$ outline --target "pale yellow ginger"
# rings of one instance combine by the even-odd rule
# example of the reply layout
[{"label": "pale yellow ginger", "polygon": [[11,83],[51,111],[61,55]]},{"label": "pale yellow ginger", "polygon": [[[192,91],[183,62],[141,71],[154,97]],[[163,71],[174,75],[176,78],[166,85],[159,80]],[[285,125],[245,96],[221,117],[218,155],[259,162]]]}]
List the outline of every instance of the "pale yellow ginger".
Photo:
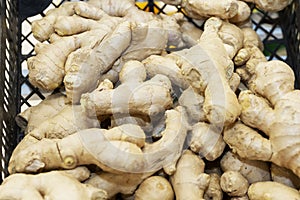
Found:
[{"label": "pale yellow ginger", "polygon": [[[246,28],[242,28],[243,36],[244,34],[243,41],[243,47],[234,59],[235,64],[239,66],[243,65],[251,58],[249,57],[257,58],[261,57],[262,60],[265,57],[263,56],[259,56],[264,53],[260,52],[262,51],[264,47],[262,42],[259,36],[253,29],[249,27],[244,27]],[[255,53],[256,53],[255,57],[254,57],[251,55]],[[256,48],[251,48],[253,47],[258,47]]]},{"label": "pale yellow ginger", "polygon": [[50,35],[54,33],[54,28],[53,26],[57,19],[57,16],[70,16],[76,13],[74,9],[76,4],[76,2],[67,2],[63,4],[58,8],[54,8],[50,10],[46,13],[46,16],[39,20],[37,20],[32,22],[32,32],[34,37],[38,40],[42,42],[48,39],[49,39]]},{"label": "pale yellow ginger", "polygon": [[280,183],[268,181],[264,182],[259,182],[251,184],[248,190],[248,195],[250,200],[270,200],[268,199],[277,200],[290,199],[299,200],[300,196],[299,192],[295,189],[287,186]]},{"label": "pale yellow ginger", "polygon": [[[235,124],[228,128],[224,130],[223,137],[224,141],[229,145],[234,153],[237,153],[240,157],[255,160],[269,161],[272,155],[272,152],[271,145],[270,141],[262,136],[256,131],[240,122],[236,122]],[[239,148],[235,147],[239,146]]]},{"label": "pale yellow ginger", "polygon": [[91,116],[123,114],[133,114],[153,116],[172,107],[171,84],[168,78],[162,75],[157,75],[151,79],[145,82],[146,74],[143,64],[137,61],[128,61],[123,67],[120,73],[120,79],[121,83],[116,89],[97,89],[93,92],[82,95],[81,104],[90,117]]},{"label": "pale yellow ginger", "polygon": [[247,193],[249,185],[248,180],[240,173],[236,171],[227,171],[223,173],[220,179],[220,185],[223,191],[227,193],[230,196],[243,196]]},{"label": "pale yellow ginger", "polygon": [[226,144],[223,139],[222,136],[222,130],[215,126],[204,122],[197,122],[199,123],[194,124],[191,131],[188,142],[190,147],[192,151],[200,155],[210,161],[212,161],[218,158],[223,152],[225,148]]},{"label": "pale yellow ginger", "polygon": [[[109,130],[93,128],[79,131],[62,139],[53,140],[45,138],[41,140],[33,140],[26,139],[32,144],[18,152],[14,152],[10,161],[9,168],[10,173],[21,172],[36,172],[44,170],[48,170],[61,168],[66,169],[74,169],[76,166],[94,164],[106,171],[111,172],[126,172],[135,173],[154,172],[160,169],[165,168],[170,169],[170,165],[176,162],[180,156],[186,136],[187,132],[182,109],[177,110],[170,110],[166,111],[166,127],[163,132],[160,140],[150,144],[146,143],[141,149],[138,145],[141,137],[132,135],[135,139],[128,136],[125,137],[115,132],[122,132],[123,128],[133,133],[145,134],[140,127],[132,124],[128,125],[122,125]],[[109,155],[115,155],[113,158]],[[173,172],[169,171],[170,175]],[[112,136],[107,135],[112,134]]]},{"label": "pale yellow ginger", "polygon": [[42,89],[50,91],[58,88],[61,84],[65,73],[64,68],[65,63],[68,55],[75,50],[80,47],[79,42],[73,38],[66,37],[51,44],[47,45],[42,45],[44,46],[36,51],[37,55],[29,58],[27,61],[29,73],[29,80],[33,85]]},{"label": "pale yellow ginger", "polygon": [[108,14],[112,16],[124,17],[125,16],[129,14],[127,13],[133,12],[138,10],[137,6],[136,8],[135,5],[135,1],[133,0],[126,0],[122,1],[112,0],[100,0],[102,1],[94,0],[89,0],[88,3],[89,4],[90,4],[97,8],[101,9]]},{"label": "pale yellow ginger", "polygon": [[168,180],[163,177],[159,176],[151,176],[143,181],[135,192],[135,199],[138,200],[145,200],[143,199],[152,200],[162,200],[160,199],[169,200],[173,200],[174,198],[174,193],[171,185]]},{"label": "pale yellow ginger", "polygon": [[82,182],[86,180],[90,177],[91,173],[89,169],[87,167],[83,166],[80,166],[73,169],[67,170],[60,170],[63,172],[75,178],[79,181]]},{"label": "pale yellow ginger", "polygon": [[65,105],[62,110],[52,117],[42,122],[28,133],[30,135],[38,139],[46,138],[55,139],[59,139],[65,137],[83,129],[100,127],[100,122],[95,118],[89,118],[83,110],[80,105]]},{"label": "pale yellow ginger", "polygon": [[98,20],[107,15],[106,11],[105,13],[101,8],[96,7],[93,5],[89,3],[81,1],[82,2],[77,2],[74,8],[76,14],[82,17],[95,20]]},{"label": "pale yellow ginger", "polygon": [[[96,30],[87,31],[81,34],[67,37],[62,37],[58,39],[54,39],[53,43],[46,45],[37,45],[36,51],[37,55],[29,58],[27,61],[29,72],[29,79],[32,84],[37,87],[41,89],[50,91],[55,89],[61,85],[63,81],[65,74],[69,74],[70,77],[73,70],[78,71],[81,69],[75,66],[71,67],[72,63],[71,61],[67,61],[68,57],[76,50],[80,48],[86,48],[90,50],[92,48],[98,43],[110,32],[115,29],[120,22],[120,20],[115,18],[103,18],[99,23],[99,28],[95,29]],[[73,16],[68,18],[74,18]],[[78,79],[80,82],[80,77]],[[94,66],[90,66],[91,68]]]},{"label": "pale yellow ginger", "polygon": [[[176,171],[176,164],[182,153],[187,133],[188,128],[187,119],[184,109],[182,107],[178,107],[174,110],[167,110],[165,116],[165,129],[160,133],[162,136],[159,140],[153,143],[146,143],[143,149],[144,154],[146,159],[148,163],[147,165],[149,169],[159,169],[160,164],[166,174],[171,175]],[[162,162],[162,158],[164,159]]]},{"label": "pale yellow ginger", "polygon": [[271,179],[271,175],[269,169],[269,164],[266,162],[262,161],[245,159],[240,157],[236,154],[235,154],[230,151],[229,151],[225,153],[220,162],[220,165],[223,171],[237,171],[240,173],[248,180],[249,184],[256,182],[265,181],[270,181]]},{"label": "pale yellow ginger", "polygon": [[186,110],[188,117],[190,125],[191,124],[197,123],[197,122],[206,120],[205,114],[203,110],[204,97],[195,91],[194,90],[192,87],[189,87],[181,93],[181,94],[178,101],[180,106],[182,106]]},{"label": "pale yellow ginger", "polygon": [[[200,19],[212,17],[212,16],[221,18],[222,19],[228,19],[234,17],[237,13],[238,8],[238,4],[236,0],[225,0],[221,1],[213,0],[209,1],[203,0],[193,1],[195,0],[182,0],[180,4],[180,5],[184,10],[189,17],[196,19]],[[171,2],[169,0],[165,3]]]},{"label": "pale yellow ginger", "polygon": [[90,185],[80,183],[79,181],[70,175],[62,171],[51,171],[51,172],[36,174],[38,175],[20,174],[13,174],[6,178],[0,186],[0,199],[21,199],[28,200],[32,199],[37,200],[49,199],[58,200],[67,199],[80,200],[84,199],[99,200],[103,200],[108,199],[107,194],[104,190],[98,189]]},{"label": "pale yellow ginger", "polygon": [[237,53],[243,46],[244,35],[242,30],[238,27],[233,24],[229,23],[224,21],[218,32],[219,37],[222,39],[224,46],[230,59],[233,59],[234,57]]},{"label": "pale yellow ginger", "polygon": [[[96,88],[97,81],[101,75],[111,68],[113,64],[120,56],[123,51],[129,46],[131,39],[131,24],[128,22],[123,22],[116,27],[111,33],[107,35],[101,40],[100,44],[96,44],[95,48],[82,48],[75,52],[66,62],[66,75],[64,78],[64,82],[66,90],[66,96],[70,99],[72,103],[78,103],[80,100],[81,94],[87,92],[91,91]],[[120,42],[111,42],[118,40]],[[102,49],[107,49],[103,52]]]},{"label": "pale yellow ginger", "polygon": [[[103,133],[108,130],[93,128],[95,129],[86,129],[75,133],[62,139],[53,140],[45,138],[36,142],[14,155],[14,152],[10,161],[9,168],[10,173],[23,172],[31,173],[43,170],[60,169],[72,169],[80,165],[94,164],[105,170],[111,170],[106,166],[109,166],[113,169],[110,171],[120,170],[124,170],[132,168],[137,169],[143,167],[143,158],[141,149],[136,145],[132,143],[124,141],[109,141]],[[111,154],[118,155],[112,159]],[[120,161],[120,159],[125,159],[126,163]],[[119,165],[112,164],[115,162],[121,163]],[[94,146],[101,143],[103,144],[100,146]],[[96,150],[89,151],[94,148],[96,148]],[[134,155],[131,160],[130,155]],[[136,126],[136,130],[140,128]],[[137,157],[140,161],[136,161]],[[75,146],[70,146],[71,143]],[[122,126],[118,127],[122,129]],[[91,143],[95,145],[88,144]]]},{"label": "pale yellow ginger", "polygon": [[223,198],[223,193],[222,189],[220,185],[220,176],[216,173],[211,173],[210,175],[209,173],[210,179],[210,181],[208,187],[205,191],[204,198],[206,200],[211,200],[209,199],[216,200],[222,200]]},{"label": "pale yellow ginger", "polygon": [[269,11],[274,12],[280,11],[282,10],[289,5],[292,1],[293,0],[271,0],[273,1],[267,0],[241,0],[243,1],[251,3],[255,3],[259,8],[265,11]]},{"label": "pale yellow ginger", "polygon": [[170,179],[175,193],[176,199],[181,200],[189,199],[190,200],[195,200],[204,199],[204,195],[205,191],[209,184],[210,179],[209,175],[204,173],[204,169],[205,165],[204,161],[198,156],[192,152],[187,149],[181,156],[177,164],[177,168],[176,172],[172,175]]},{"label": "pale yellow ginger", "polygon": [[229,22],[239,25],[246,23],[250,18],[251,14],[251,10],[248,4],[242,1],[238,0],[237,3],[238,3],[238,7],[237,14],[233,17],[229,19]]},{"label": "pale yellow ginger", "polygon": [[[254,127],[264,132],[269,138],[272,153],[270,161],[280,166],[292,170],[296,175],[300,175],[298,159],[299,155],[298,148],[298,135],[300,129],[299,122],[300,124],[298,108],[300,107],[299,90],[294,90],[294,75],[292,69],[286,64],[280,61],[270,61],[268,62],[259,63],[254,70],[254,75],[248,85],[249,88],[259,95],[258,96],[248,91],[242,91],[239,96],[239,100],[242,106],[241,120],[247,125]],[[236,146],[235,148],[240,148]]]},{"label": "pale yellow ginger", "polygon": [[[164,16],[161,20],[160,18],[156,19],[150,20],[146,23],[140,23],[132,22],[131,35],[132,40],[131,40],[130,44],[126,50],[122,54],[120,59],[121,63],[117,65],[123,65],[127,61],[132,60],[136,60],[141,61],[151,55],[158,55],[162,53],[168,45],[178,45],[181,41],[179,29],[179,25],[177,23],[176,16]],[[183,17],[181,14],[179,18]]]},{"label": "pale yellow ginger", "polygon": [[[206,117],[210,123],[221,126],[233,123],[240,114],[240,107],[236,95],[231,89],[228,83],[233,74],[233,64],[225,47],[223,41],[219,36],[219,32],[223,24],[222,20],[215,18],[211,18],[206,21],[203,33],[198,44],[190,48],[171,53],[164,57],[152,56],[143,61],[147,69],[147,73],[153,76],[154,73],[165,74],[169,77],[172,83],[184,89],[188,87],[187,83],[199,94],[204,96],[203,109]],[[225,42],[227,36],[223,34]],[[216,47],[219,53],[215,53]],[[154,66],[155,70],[150,69]]]},{"label": "pale yellow ginger", "polygon": [[244,36],[243,44],[243,48],[239,50],[233,60],[234,60],[235,65],[239,66],[241,66],[236,69],[236,73],[240,76],[242,80],[246,83],[252,78],[256,65],[261,62],[266,62],[267,60],[265,56],[262,51],[263,51],[263,44],[260,38],[256,32],[250,27],[244,27],[246,28],[242,28],[242,29]]},{"label": "pale yellow ginger", "polygon": [[[204,97],[205,99],[203,107],[204,111],[209,122],[213,124],[222,124],[227,125],[233,123],[239,114],[240,112],[240,107],[237,101],[236,96],[229,86],[227,78],[230,78],[232,74],[232,62],[228,56],[222,40],[218,37],[218,30],[222,25],[222,21],[216,18],[210,18],[206,22],[202,36],[201,36],[199,44],[187,50],[183,50],[174,54],[180,58],[178,62],[183,75],[189,82],[194,89],[200,93],[204,93]],[[215,51],[216,48],[223,52],[216,54]],[[183,62],[182,60],[189,60],[188,64]],[[197,57],[193,56],[197,53]],[[223,91],[219,91],[221,87]]]},{"label": "pale yellow ginger", "polygon": [[103,190],[107,192],[108,198],[112,198],[113,197],[117,194],[119,193],[127,195],[133,194],[136,190],[139,184],[146,178],[152,174],[150,174],[124,173],[120,174],[116,174],[105,172],[98,172],[96,173],[92,173],[91,177],[83,183],[91,185],[95,187]]},{"label": "pale yellow ginger", "polygon": [[189,84],[188,80],[186,80],[177,64],[178,64],[175,59],[169,55],[164,56],[164,57],[157,55],[152,55],[150,56],[144,60],[142,62],[146,68],[147,76],[152,77],[158,74],[162,74],[167,76],[169,78],[173,85],[175,85],[183,89],[183,90],[188,88]]},{"label": "pale yellow ginger", "polygon": [[240,75],[236,74],[238,73],[233,73],[230,79],[229,80],[229,84],[232,91],[237,91],[237,90],[239,87],[241,82],[241,78]]},{"label": "pale yellow ginger", "polygon": [[145,143],[145,135],[143,131],[139,128],[136,128],[136,126],[132,126],[132,124],[124,124],[111,129],[110,130],[103,133],[106,138],[107,139],[111,141],[124,141],[132,143],[136,145],[141,148],[144,147]]},{"label": "pale yellow ginger", "polygon": [[100,21],[96,21],[91,19],[84,18],[76,15],[72,16],[59,16],[57,17],[57,21],[54,25],[54,27],[55,33],[56,33],[60,36],[67,36],[77,34],[94,29],[101,28]]},{"label": "pale yellow ginger", "polygon": [[25,130],[25,134],[32,131],[34,129],[38,126],[43,122],[57,114],[60,111],[65,107],[66,97],[61,93],[56,93],[48,96],[37,105],[36,106],[32,106],[28,108],[22,112],[17,115],[15,119],[19,127]]},{"label": "pale yellow ginger", "polygon": [[[144,131],[145,132],[149,133],[153,131],[154,127],[153,124],[156,122],[152,122],[157,118],[150,119],[149,117],[145,116],[140,116],[138,115],[134,116],[126,114],[114,114],[110,119],[110,127],[116,127],[123,124],[135,124],[140,126]],[[164,120],[163,123],[164,125]]]}]

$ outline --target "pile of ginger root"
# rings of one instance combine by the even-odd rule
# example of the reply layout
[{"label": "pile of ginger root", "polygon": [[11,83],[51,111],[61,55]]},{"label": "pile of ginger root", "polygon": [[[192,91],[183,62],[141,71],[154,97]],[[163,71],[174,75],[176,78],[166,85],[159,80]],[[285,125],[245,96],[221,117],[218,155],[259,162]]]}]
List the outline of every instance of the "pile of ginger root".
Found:
[{"label": "pile of ginger root", "polygon": [[[31,85],[51,93],[37,105],[28,108],[16,116],[16,122],[26,134],[12,154],[8,166],[9,175],[0,186],[0,199],[44,199],[61,200],[70,199],[99,200],[103,199],[146,200],[197,200],[201,199],[262,200],[300,199],[300,123],[300,91],[294,88],[295,78],[291,67],[281,61],[268,61],[263,52],[263,44],[251,25],[251,3],[266,11],[280,11],[290,4],[292,0],[208,0],[162,0],[165,3],[179,7],[185,12],[170,14],[155,14],[138,9],[133,0],[91,0],[79,2],[65,2],[60,7],[49,10],[44,17],[31,23],[33,35],[39,41],[35,46],[35,55],[27,59]],[[203,30],[197,27],[187,19],[203,21]]]}]

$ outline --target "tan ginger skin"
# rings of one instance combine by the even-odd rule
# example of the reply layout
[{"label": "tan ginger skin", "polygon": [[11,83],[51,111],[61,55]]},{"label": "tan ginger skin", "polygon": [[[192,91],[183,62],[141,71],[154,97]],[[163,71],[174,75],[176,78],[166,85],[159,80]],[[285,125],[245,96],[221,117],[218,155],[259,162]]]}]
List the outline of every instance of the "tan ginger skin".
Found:
[{"label": "tan ginger skin", "polygon": [[187,89],[182,92],[178,100],[180,106],[182,106],[186,110],[188,118],[190,124],[193,124],[200,121],[205,121],[206,119],[205,114],[203,110],[204,97],[195,91],[194,90],[192,87],[188,87]]},{"label": "tan ginger skin", "polygon": [[[158,69],[158,73],[169,73],[171,82],[186,89],[186,81],[198,93],[204,96],[203,110],[209,122],[213,124],[225,126],[234,122],[240,113],[240,107],[235,94],[231,89],[228,82],[233,73],[233,64],[226,50],[223,42],[218,33],[221,28],[223,23],[220,19],[215,18],[211,18],[206,21],[203,33],[198,44],[190,48],[175,52],[170,54],[165,57],[158,57],[151,56],[143,61],[147,70],[153,66]],[[167,66],[167,65],[162,62],[168,63],[170,60],[170,66],[160,71],[159,67]],[[216,48],[222,53],[218,54],[214,53]],[[161,65],[155,63],[158,58]],[[224,91],[219,91],[221,87]],[[193,56],[197,53],[197,57]],[[178,77],[178,79],[174,78],[172,77]]]},{"label": "tan ginger skin", "polygon": [[181,2],[181,6],[190,18],[199,19],[208,18],[212,16],[218,17],[222,19],[228,19],[234,17],[237,13],[238,8],[238,4],[236,0],[232,0],[214,1],[208,1],[202,0],[196,1],[190,0],[186,0]]},{"label": "tan ginger skin", "polygon": [[249,184],[247,180],[243,175],[236,171],[227,171],[223,173],[220,179],[220,185],[223,191],[227,193],[230,196],[243,196],[247,193],[249,185]]},{"label": "tan ginger skin", "polygon": [[241,0],[243,1],[251,3],[255,3],[259,8],[265,11],[277,12],[278,11],[282,10],[292,2],[292,0],[275,0],[271,1],[267,0]]},{"label": "tan ginger skin", "polygon": [[[137,140],[131,140],[132,137],[122,137],[118,136],[119,139],[110,141],[105,135],[114,132],[121,132],[125,125],[120,126],[110,130],[98,129],[95,128],[82,130],[62,139],[52,140],[45,138],[39,141],[34,141],[31,145],[19,152],[12,155],[9,166],[10,173],[21,172],[36,172],[38,171],[62,168],[67,169],[72,169],[80,165],[94,164],[106,171],[113,172],[151,172],[166,167],[171,175],[175,169],[170,168],[170,164],[175,163],[180,156],[181,152],[187,132],[186,127],[182,122],[184,121],[182,111],[168,110],[166,113],[166,127],[162,135],[164,136],[159,140],[150,144],[145,144],[143,148],[132,142]],[[136,132],[145,135],[140,126],[129,124],[126,128],[130,132]],[[112,159],[111,154],[118,156]],[[104,145],[99,146],[100,142]]]},{"label": "tan ginger skin", "polygon": [[171,94],[171,84],[168,78],[163,75],[157,75],[151,79],[145,82],[146,76],[146,72],[143,64],[137,61],[128,61],[123,67],[120,73],[120,78],[121,84],[115,89],[110,88],[98,90],[97,89],[91,93],[83,94],[81,100],[81,104],[90,117],[94,116],[120,114],[134,114],[152,116],[170,108],[173,104]]},{"label": "tan ginger skin", "polygon": [[224,172],[229,171],[237,171],[243,175],[248,181],[250,184],[256,182],[266,181],[270,181],[271,180],[271,176],[268,163],[263,161],[253,160],[251,160],[239,157],[238,155],[233,153],[232,151],[229,151],[225,153],[220,162],[221,168]]},{"label": "tan ginger skin", "polygon": [[160,199],[169,200],[173,200],[174,198],[174,193],[171,185],[168,180],[163,177],[159,176],[151,176],[143,181],[135,192],[135,199],[138,200],[145,200],[143,199],[152,200],[162,200]]},{"label": "tan ginger skin", "polygon": [[0,187],[0,199],[21,199],[28,200],[32,199],[36,200],[49,199],[57,200],[66,199],[80,200],[84,199],[99,200],[104,200],[108,199],[105,191],[86,184],[81,183],[73,177],[62,171],[50,171],[52,172],[41,173],[36,175],[24,174],[15,174],[11,175],[4,180]]},{"label": "tan ginger skin", "polygon": [[248,4],[242,1],[238,0],[237,2],[238,6],[237,14],[233,17],[228,20],[230,21],[228,22],[233,23],[238,25],[246,23],[250,18],[251,14],[251,10]]},{"label": "tan ginger skin", "polygon": [[222,189],[220,185],[220,175],[219,175],[216,173],[211,173],[209,174],[210,178],[210,181],[208,187],[205,192],[204,196],[204,200],[205,199],[222,200],[223,198],[223,193]]},{"label": "tan ginger skin", "polygon": [[214,126],[210,124],[203,122],[199,122],[195,124],[194,124],[191,131],[189,140],[189,144],[192,151],[206,158],[207,160],[212,161],[218,158],[223,152],[225,148],[226,144],[223,139],[221,134],[221,130]]},{"label": "tan ginger skin", "polygon": [[32,131],[34,129],[38,126],[43,122],[55,115],[65,107],[66,99],[65,95],[61,93],[56,93],[48,96],[36,106],[32,106],[28,108],[22,112],[17,115],[15,119],[18,125],[21,129],[25,130],[25,134]]},{"label": "tan ginger skin", "polygon": [[96,173],[92,173],[91,177],[83,183],[85,183],[91,185],[95,187],[103,190],[107,192],[108,198],[113,198],[116,194],[120,193],[125,195],[129,195],[134,194],[137,188],[145,178],[149,177],[152,173],[141,174],[137,173],[125,173],[117,174],[105,172],[98,172]]},{"label": "tan ginger skin", "polygon": [[[290,169],[298,176],[300,176],[299,165],[297,158],[299,155],[299,149],[297,139],[300,128],[299,112],[298,111],[300,106],[299,95],[299,90],[294,90],[294,75],[292,69],[286,64],[280,61],[270,61],[268,62],[264,62],[257,65],[254,72],[254,78],[249,82],[248,86],[253,92],[248,90],[240,92],[239,99],[242,108],[241,121],[247,125],[260,130],[264,132],[269,138],[267,141],[271,147],[271,153],[268,160],[282,167]],[[240,144],[231,145],[233,148],[240,149]],[[262,146],[258,146],[256,152],[259,152]],[[254,92],[261,96],[258,96],[252,93]],[[255,160],[255,157],[250,158]],[[258,156],[257,159],[261,159]]]},{"label": "tan ginger skin", "polygon": [[190,200],[198,200],[204,198],[204,193],[209,184],[210,176],[204,173],[204,169],[205,165],[204,161],[198,156],[189,150],[186,150],[181,156],[177,164],[177,169],[175,173],[171,177],[171,183],[173,187],[175,193],[176,199],[181,200],[189,199]]},{"label": "tan ginger skin", "polygon": [[265,182],[259,182],[251,184],[248,190],[248,195],[250,200],[270,200],[268,199],[276,200],[291,199],[295,200],[299,200],[300,199],[300,195],[298,191],[298,190],[276,182],[267,181]]},{"label": "tan ginger skin", "polygon": [[[163,15],[156,16],[153,14],[144,12],[136,8],[134,1],[129,0],[127,1],[117,2],[113,5],[110,1],[99,1],[80,2],[71,6],[72,13],[60,15],[54,8],[45,19],[45,21],[50,17],[53,21],[53,26],[49,38],[53,35],[52,39],[53,43],[46,45],[39,44],[36,48],[37,56],[28,59],[29,73],[30,82],[35,86],[41,89],[50,91],[60,86],[63,80],[65,86],[68,99],[75,104],[79,103],[81,94],[92,91],[96,88],[97,82],[103,74],[110,70],[118,58],[120,65],[129,60],[141,60],[153,54],[161,54],[167,45],[178,45],[185,42],[182,41],[180,27],[178,21],[182,20],[183,15],[178,13],[171,16]],[[38,35],[39,31],[43,32],[44,28],[41,27],[32,29]],[[35,24],[44,24],[43,18]],[[101,11],[99,15],[94,14],[97,10]],[[68,37],[56,37],[55,34]],[[45,69],[40,67],[45,65],[49,66]],[[112,16],[125,16],[123,18]],[[38,46],[43,46],[43,48],[38,48]],[[139,13],[139,17],[135,17]]]}]

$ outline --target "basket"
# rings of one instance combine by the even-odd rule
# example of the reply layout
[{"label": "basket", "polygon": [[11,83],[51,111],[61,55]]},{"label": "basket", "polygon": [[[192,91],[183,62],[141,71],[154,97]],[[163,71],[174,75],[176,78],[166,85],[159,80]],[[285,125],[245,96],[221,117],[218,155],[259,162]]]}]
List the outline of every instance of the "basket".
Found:
[{"label": "basket", "polygon": [[[22,138],[23,134],[16,124],[14,119],[17,113],[37,103],[47,95],[32,86],[28,80],[26,59],[34,54],[33,46],[37,42],[33,37],[30,28],[31,22],[37,18],[41,18],[49,8],[58,7],[62,2],[62,0],[49,0],[48,4],[41,5],[41,10],[35,10],[29,14],[24,12],[25,8],[23,4],[18,5],[23,1],[7,0],[0,0],[1,9],[0,13],[1,25],[0,31],[1,37],[0,54],[1,52],[0,85],[0,184],[7,175],[8,162],[11,154],[17,144]],[[252,19],[254,28],[261,37],[265,46],[264,52],[269,60],[275,59],[285,61],[291,66],[295,73],[296,78],[295,87],[300,88],[300,69],[299,40],[300,14],[299,1],[295,0],[292,4],[284,10],[279,13],[266,13],[253,7],[252,10],[254,14]],[[155,2],[152,0],[146,1],[137,1],[137,4],[141,9],[157,13],[166,13],[170,11],[181,12],[181,8],[167,5],[161,2]],[[28,17],[28,15],[38,14],[33,17]]]}]

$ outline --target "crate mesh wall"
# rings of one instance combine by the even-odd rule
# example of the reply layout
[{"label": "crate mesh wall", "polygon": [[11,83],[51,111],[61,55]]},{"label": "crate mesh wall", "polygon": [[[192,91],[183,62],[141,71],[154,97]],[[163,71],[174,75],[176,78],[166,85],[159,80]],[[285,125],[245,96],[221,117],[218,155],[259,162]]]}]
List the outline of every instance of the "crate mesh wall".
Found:
[{"label": "crate mesh wall", "polygon": [[293,69],[295,73],[296,80],[295,85],[296,88],[300,88],[300,34],[299,30],[300,26],[300,12],[299,1],[295,0],[293,4],[288,7],[288,8],[281,12],[280,13],[280,18],[282,26],[283,33],[286,40],[287,53],[288,57],[287,58],[287,62]]},{"label": "crate mesh wall", "polygon": [[7,166],[9,158],[11,154],[17,143],[17,128],[14,122],[14,117],[19,111],[19,99],[20,93],[19,80],[17,75],[20,73],[19,68],[19,60],[18,56],[19,48],[19,26],[18,18],[17,1],[13,0],[1,0],[1,9],[0,13],[1,25],[0,33],[1,37],[1,45],[0,50],[1,54],[0,85],[0,174],[0,181],[2,182],[3,178],[8,175]]},{"label": "crate mesh wall", "polygon": [[[31,25],[32,21],[42,18],[49,9],[59,6],[64,0],[53,0],[50,6],[38,15],[26,19],[18,23],[16,16],[18,15],[16,0],[1,0],[1,28],[5,27],[1,35],[1,66],[5,66],[4,70],[0,69],[0,118],[1,122],[0,126],[1,130],[0,134],[1,138],[0,144],[1,160],[0,170],[2,173],[0,183],[7,174],[7,163],[12,150],[22,137],[22,134],[14,122],[14,117],[18,112],[38,103],[48,95],[39,91],[38,89],[33,87],[28,80],[28,73],[26,61],[30,56],[34,55],[34,45],[38,42],[33,36],[31,32]],[[279,14],[289,20],[282,20],[277,13],[266,13],[252,7],[253,15],[252,19],[253,27],[261,37],[265,46],[264,52],[269,60],[277,59],[287,62],[298,72],[297,79],[300,80],[299,71],[296,67],[300,60],[299,51],[299,33],[297,32],[299,25],[299,18],[298,1],[295,0],[292,6]],[[138,2],[145,2],[139,5],[140,9],[156,13],[181,12],[181,8],[167,5],[161,2],[155,2],[152,0]],[[21,30],[19,36],[18,26]],[[190,20],[197,25],[197,22]]]}]

